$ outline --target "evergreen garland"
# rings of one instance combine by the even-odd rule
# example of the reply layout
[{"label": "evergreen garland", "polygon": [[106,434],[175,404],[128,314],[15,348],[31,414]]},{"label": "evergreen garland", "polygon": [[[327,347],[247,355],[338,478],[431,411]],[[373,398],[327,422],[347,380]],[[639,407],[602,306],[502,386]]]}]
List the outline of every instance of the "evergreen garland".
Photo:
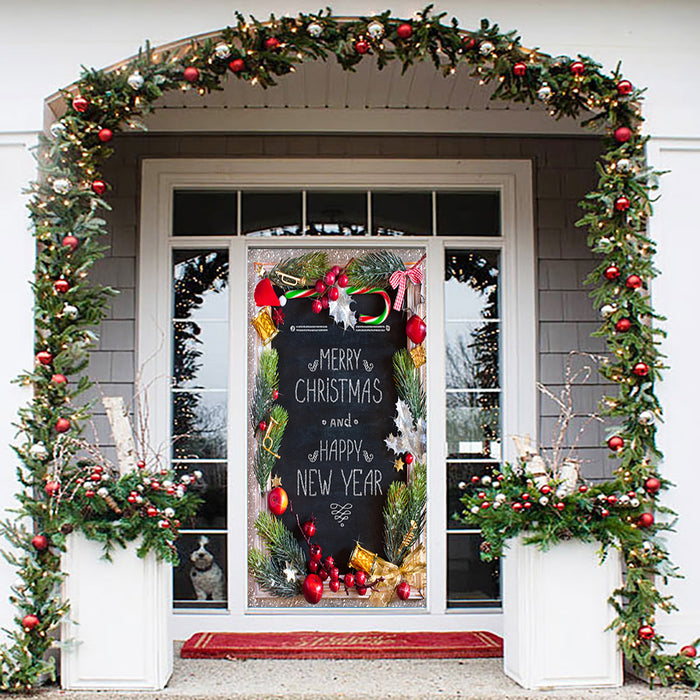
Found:
[{"label": "evergreen garland", "polygon": [[[607,398],[608,415],[620,423],[612,429],[610,445],[620,465],[608,488],[617,492],[634,491],[648,513],[659,509],[657,489],[644,489],[649,478],[657,479],[656,419],[662,414],[654,388],[663,364],[657,345],[660,335],[647,291],[656,273],[653,263],[654,245],[645,232],[657,175],[645,165],[644,152],[648,137],[641,135],[641,90],[622,78],[619,67],[609,76],[590,57],[556,57],[523,47],[515,32],[504,33],[485,19],[473,32],[461,31],[455,18],[448,24],[429,7],[412,20],[395,18],[387,11],[373,18],[335,20],[329,11],[260,21],[237,16],[237,25],[223,30],[220,36],[156,55],[149,45],[119,71],[85,70],[72,93],[63,92],[68,110],[51,128],[51,139],[42,139],[38,156],[41,179],[32,185],[29,207],[38,245],[34,286],[37,366],[19,379],[34,387],[34,397],[19,417],[19,519],[25,518],[50,538],[60,531],[63,517],[53,492],[48,492],[49,456],[65,449],[68,464],[75,454],[61,445],[64,427],[75,438],[90,411],[75,401],[90,384],[74,375],[86,367],[88,349],[96,342],[92,328],[102,319],[110,290],[89,285],[88,272],[105,250],[100,240],[105,224],[98,211],[108,208],[102,196],[110,190],[99,174],[112,152],[105,129],[139,128],[139,117],[152,109],[152,102],[168,90],[192,86],[201,95],[218,88],[229,70],[240,80],[267,87],[305,61],[333,57],[348,71],[369,55],[375,57],[379,69],[396,59],[405,68],[426,59],[447,76],[464,64],[482,84],[495,84],[493,98],[544,104],[554,118],[588,116],[587,122],[605,131],[605,152],[598,161],[599,184],[583,201],[590,248],[604,257],[600,267],[591,277],[592,297],[604,318],[600,331],[613,353],[602,373],[619,387],[618,395]],[[638,630],[654,619],[655,609],[671,606],[650,582],[673,569],[657,535],[665,529],[655,521],[645,531],[648,547],[639,549],[639,530],[632,516],[614,512],[605,527],[614,528],[628,569],[622,591],[626,603],[616,624],[622,650],[635,667],[647,673],[651,682],[698,684],[698,666],[691,657],[664,653],[662,636],[641,637]],[[22,580],[12,597],[19,609],[11,644],[0,653],[0,685],[4,688],[31,688],[48,668],[43,657],[50,643],[50,632],[67,607],[57,594],[61,579],[59,550],[34,551],[29,531],[7,523],[2,531],[18,550],[11,555]],[[368,23],[376,18],[384,27],[383,37],[367,36]],[[37,616],[40,624],[22,628],[23,615]],[[58,291],[56,281],[66,280],[68,291]],[[69,375],[69,383],[53,381],[58,374]],[[289,285],[280,279],[272,281],[285,288]],[[670,485],[660,478],[661,491]],[[316,277],[310,263],[308,277]]]},{"label": "evergreen garland", "polygon": [[389,286],[389,278],[396,270],[405,270],[405,263],[391,250],[376,250],[368,253],[357,259],[352,260],[347,267],[346,273],[352,285],[360,285],[368,287],[380,287],[385,288]]},{"label": "evergreen garland", "polygon": [[288,420],[288,413],[286,409],[278,405],[274,405],[270,413],[271,418],[278,424],[270,430],[271,443],[263,447],[263,440],[264,436],[260,434],[257,442],[253,466],[253,468],[260,490],[261,495],[265,491],[271,474],[277,459],[276,455],[279,451],[283,436]]},{"label": "evergreen garland", "polygon": [[415,427],[421,418],[427,421],[426,396],[419,370],[415,366],[408,349],[401,349],[394,354],[393,359],[394,379],[396,384],[398,397],[408,405]]},{"label": "evergreen garland", "polygon": [[279,382],[278,369],[278,352],[274,349],[264,349],[260,355],[258,367],[250,410],[250,417],[253,430],[257,430],[261,421],[265,420],[269,415],[275,400],[275,393],[278,389]]},{"label": "evergreen garland", "polygon": [[318,278],[322,277],[328,268],[327,251],[314,251],[305,254],[284,259],[275,265],[267,274],[272,283],[285,289],[309,285]]}]

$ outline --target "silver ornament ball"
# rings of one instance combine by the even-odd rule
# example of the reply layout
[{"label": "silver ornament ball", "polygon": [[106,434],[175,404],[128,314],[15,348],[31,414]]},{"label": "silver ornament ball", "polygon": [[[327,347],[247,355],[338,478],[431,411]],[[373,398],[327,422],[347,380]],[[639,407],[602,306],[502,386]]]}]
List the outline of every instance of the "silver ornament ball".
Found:
[{"label": "silver ornament ball", "polygon": [[56,121],[51,124],[49,128],[49,132],[53,138],[59,138],[64,134],[65,130],[65,124],[61,121]]},{"label": "silver ornament ball", "polygon": [[493,51],[495,47],[491,42],[485,41],[480,44],[479,49],[480,54],[484,56],[489,56]]},{"label": "silver ornament ball", "polygon": [[606,319],[616,312],[617,308],[615,305],[607,304],[600,308],[600,313],[602,317]]},{"label": "silver ornament ball", "polygon": [[481,483],[484,485],[490,485],[492,481],[492,479],[490,476],[486,475],[481,478]]},{"label": "silver ornament ball", "polygon": [[58,178],[53,181],[52,188],[55,193],[61,195],[68,194],[72,187],[71,181],[66,178]]},{"label": "silver ornament ball", "polygon": [[48,451],[46,447],[43,443],[36,443],[30,447],[29,452],[32,457],[39,460],[45,460],[48,456]]},{"label": "silver ornament ball", "polygon": [[639,499],[635,498],[634,498],[630,500],[630,506],[633,508],[639,507],[640,503]]},{"label": "silver ornament ball", "polygon": [[323,27],[320,23],[316,22],[311,22],[307,27],[307,31],[310,36],[314,38],[317,38],[321,36],[323,32]]},{"label": "silver ornament ball", "polygon": [[476,506],[473,506],[470,510],[471,513],[475,515],[479,513],[480,512],[480,508]]},{"label": "silver ornament ball", "polygon": [[550,86],[545,82],[537,91],[537,96],[541,101],[546,102],[551,98],[552,94],[552,90]]},{"label": "silver ornament ball", "polygon": [[638,417],[638,422],[642,425],[648,425],[653,424],[655,420],[654,412],[648,409],[641,412]]},{"label": "silver ornament ball", "polygon": [[133,72],[135,73],[130,74],[127,80],[128,85],[135,91],[140,90],[143,86],[145,81],[142,75],[137,71]]},{"label": "silver ornament ball", "polygon": [[220,43],[215,46],[214,52],[216,57],[220,59],[226,59],[231,55],[231,51],[229,46],[225,43]]},{"label": "silver ornament ball", "polygon": [[545,496],[543,496],[539,498],[539,501],[540,505],[545,506],[549,503],[549,499]]},{"label": "silver ornament ball", "polygon": [[625,173],[629,172],[631,169],[631,161],[626,158],[621,158],[616,163],[616,168],[618,172]]},{"label": "silver ornament ball", "polygon": [[368,24],[367,29],[367,33],[369,37],[375,40],[379,39],[383,36],[384,32],[384,26],[378,21],[374,20]]},{"label": "silver ornament ball", "polygon": [[287,303],[287,298],[283,293],[279,298],[279,303],[280,307],[284,307]]},{"label": "silver ornament ball", "polygon": [[76,319],[79,314],[78,308],[73,305],[67,304],[63,306],[63,315],[67,318],[72,319]]},{"label": "silver ornament ball", "polygon": [[458,489],[463,491],[464,490],[468,487],[467,486],[466,482],[462,481],[461,480],[458,484]]}]

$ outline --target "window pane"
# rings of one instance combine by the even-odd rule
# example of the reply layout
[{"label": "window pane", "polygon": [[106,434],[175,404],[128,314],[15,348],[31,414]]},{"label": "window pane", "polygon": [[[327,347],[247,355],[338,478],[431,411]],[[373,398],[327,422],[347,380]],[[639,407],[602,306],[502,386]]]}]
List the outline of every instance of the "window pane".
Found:
[{"label": "window pane", "polygon": [[481,535],[475,534],[449,533],[447,539],[448,570],[447,575],[447,607],[498,607],[500,603],[499,568],[498,562],[483,562],[480,558]]},{"label": "window pane", "polygon": [[447,396],[447,443],[448,458],[483,458],[501,460],[501,446],[499,396],[498,392],[481,393],[465,392],[450,392]]},{"label": "window pane", "polygon": [[191,474],[198,469],[203,476],[189,487],[191,491],[204,500],[196,515],[191,521],[183,522],[182,529],[226,529],[227,499],[227,464],[222,462],[216,463],[195,461],[197,462],[174,463],[174,468],[178,474]]},{"label": "window pane", "polygon": [[217,191],[179,190],[174,192],[173,199],[173,235],[178,236],[192,236],[235,235],[237,231],[237,191]]},{"label": "window pane", "polygon": [[173,580],[173,594],[175,609],[192,608],[225,608],[227,603],[226,575],[227,571],[226,538],[225,534],[209,534],[185,533],[175,542],[180,558],[180,564],[174,569]]},{"label": "window pane", "polygon": [[496,192],[437,192],[437,234],[444,236],[500,236],[500,194]]},{"label": "window pane", "polygon": [[261,237],[289,235],[302,235],[302,192],[242,192],[242,234]]},{"label": "window pane", "polygon": [[446,387],[459,389],[470,388],[474,389],[499,388],[499,337],[500,323],[471,323],[457,322],[446,320]]},{"label": "window pane", "polygon": [[428,192],[372,192],[372,226],[375,234],[394,236],[412,235],[427,236],[432,235],[432,194]]},{"label": "window pane", "polygon": [[365,235],[367,230],[367,192],[344,192],[324,191],[324,192],[307,192],[307,235],[341,235],[346,236]]},{"label": "window pane", "polygon": [[228,325],[225,321],[183,322],[174,322],[173,359],[173,385],[180,388],[213,388],[226,389],[228,379]]},{"label": "window pane", "polygon": [[226,459],[227,427],[227,396],[225,391],[193,392],[179,392],[173,393],[173,457],[180,459]]},{"label": "window pane", "polygon": [[496,251],[476,251],[448,249],[445,254],[445,300],[446,318],[452,320],[497,319],[499,312],[499,281],[500,253]]},{"label": "window pane", "polygon": [[228,251],[175,250],[173,254],[174,318],[198,320],[207,319],[228,319]]},{"label": "window pane", "polygon": [[[463,511],[464,507],[460,500],[464,495],[470,492],[472,484],[472,477],[481,477],[490,474],[501,465],[493,462],[448,462],[447,467],[447,529],[464,529],[468,526],[453,517]],[[460,484],[466,485],[466,488],[460,488]]]}]

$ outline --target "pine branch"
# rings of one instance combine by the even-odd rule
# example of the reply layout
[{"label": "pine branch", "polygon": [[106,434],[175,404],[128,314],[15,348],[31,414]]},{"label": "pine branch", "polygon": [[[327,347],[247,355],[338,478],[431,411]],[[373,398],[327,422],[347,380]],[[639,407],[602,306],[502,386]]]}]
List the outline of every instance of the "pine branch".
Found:
[{"label": "pine branch", "polygon": [[399,565],[419,540],[424,530],[426,522],[427,500],[427,489],[426,468],[424,464],[416,464],[407,483],[395,481],[389,487],[383,513],[384,519],[384,532],[385,554],[389,562]]},{"label": "pine branch", "polygon": [[265,547],[273,561],[284,568],[286,561],[300,572],[304,571],[306,567],[306,560],[302,548],[292,533],[281,520],[266,512],[261,512],[255,520],[255,529],[264,541]]},{"label": "pine branch", "polygon": [[[285,289],[310,285],[318,278],[322,277],[328,268],[328,260],[326,251],[314,251],[297,257],[287,258],[276,264],[268,273],[269,279],[276,285]],[[291,278],[299,279],[299,283],[294,283]]]},{"label": "pine branch", "polygon": [[288,420],[288,412],[281,406],[276,404],[271,408],[270,416],[277,424],[270,432],[271,444],[263,445],[263,436],[259,436],[253,465],[254,471],[261,493],[265,491],[267,483],[276,462],[278,458],[274,455],[279,453],[279,451],[283,436]]},{"label": "pine branch", "polygon": [[426,397],[419,371],[415,366],[408,350],[403,349],[396,352],[393,357],[394,377],[397,388],[398,397],[404,401],[409,407],[415,426],[420,418],[427,419],[426,402]]},{"label": "pine branch", "polygon": [[289,581],[284,573],[284,566],[280,567],[275,561],[266,557],[264,553],[257,549],[253,548],[248,552],[248,566],[253,576],[262,589],[267,591],[278,597],[289,598],[294,597],[302,592],[302,587],[298,577],[291,581]]},{"label": "pine branch", "polygon": [[378,287],[387,288],[390,276],[397,270],[405,270],[405,264],[396,254],[388,250],[378,250],[370,252],[363,256],[354,260],[348,265],[346,273],[350,280],[351,284],[372,287]]},{"label": "pine branch", "polygon": [[278,388],[279,381],[278,370],[278,352],[274,349],[265,349],[260,355],[252,401],[250,407],[250,417],[253,430],[257,429],[261,421],[265,420],[268,416],[274,403],[274,393]]}]

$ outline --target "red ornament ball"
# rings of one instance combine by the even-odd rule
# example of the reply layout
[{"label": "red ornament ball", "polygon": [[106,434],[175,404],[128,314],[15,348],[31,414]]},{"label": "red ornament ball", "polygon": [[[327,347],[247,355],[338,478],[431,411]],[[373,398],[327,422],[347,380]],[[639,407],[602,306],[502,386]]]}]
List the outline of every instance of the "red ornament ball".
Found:
[{"label": "red ornament ball", "polygon": [[640,362],[635,364],[633,368],[633,372],[636,376],[643,377],[648,376],[649,372],[649,367],[645,362]]},{"label": "red ornament ball", "polygon": [[355,583],[355,578],[353,574],[351,573],[347,573],[344,577],[344,584],[347,588],[351,588],[354,587]]},{"label": "red ornament ball", "polygon": [[588,486],[584,484],[580,486],[579,487],[578,489],[581,494],[585,494],[588,490]]},{"label": "red ornament ball", "polygon": [[397,36],[401,39],[407,39],[411,37],[413,32],[412,24],[407,23],[403,23],[398,26],[397,30]]},{"label": "red ornament ball", "polygon": [[355,581],[357,586],[365,586],[367,582],[367,573],[361,570],[356,572],[355,577]]},{"label": "red ornament ball", "polygon": [[646,640],[652,639],[655,635],[655,631],[654,631],[653,627],[646,625],[639,627],[638,633],[639,637]]},{"label": "red ornament ball", "polygon": [[631,289],[639,289],[643,284],[641,277],[635,274],[628,276],[626,282],[626,286]]},{"label": "red ornament ball", "polygon": [[637,523],[639,527],[646,528],[650,527],[654,524],[655,520],[654,515],[650,512],[644,512],[638,517]]},{"label": "red ornament ball", "polygon": [[626,96],[630,94],[633,90],[633,84],[628,80],[622,80],[617,83],[617,90],[618,94],[622,96]]},{"label": "red ornament ball", "polygon": [[259,423],[258,427],[259,431],[264,433],[267,429],[267,424],[265,420],[261,420]]},{"label": "red ornament ball", "polygon": [[358,40],[355,44],[355,49],[357,53],[361,54],[365,54],[369,52],[370,48],[369,43],[365,40]]},{"label": "red ornament ball", "polygon": [[139,460],[136,464],[137,468],[142,469],[144,469],[146,465],[146,464],[143,460]]},{"label": "red ornament ball", "polygon": [[404,458],[404,462],[409,465],[413,463],[414,459],[413,455],[410,453],[406,453],[405,457]]},{"label": "red ornament ball", "polygon": [[603,274],[605,278],[612,281],[616,279],[621,275],[620,271],[618,267],[614,265],[609,265],[605,270]]},{"label": "red ornament ball", "polygon": [[655,477],[650,477],[645,480],[644,487],[648,494],[654,495],[659,492],[661,487],[661,483],[659,479]]},{"label": "red ornament ball", "polygon": [[275,389],[272,393],[272,397],[275,401],[278,399],[279,395],[279,391]]},{"label": "red ornament ball", "polygon": [[463,38],[462,45],[465,50],[470,50],[476,48],[476,39],[472,36],[467,35]]},{"label": "red ornament ball", "polygon": [[524,62],[519,62],[514,64],[513,69],[513,74],[518,77],[521,77],[525,75],[527,70],[527,66]]},{"label": "red ornament ball", "polygon": [[321,301],[319,299],[315,299],[312,303],[312,309],[313,313],[319,314],[323,310],[323,306]]},{"label": "red ornament ball", "polygon": [[39,618],[35,615],[29,614],[24,616],[22,620],[22,626],[26,631],[30,631],[36,628],[40,623]]},{"label": "red ornament ball", "polygon": [[340,581],[337,579],[331,579],[329,582],[329,588],[331,592],[336,593],[339,591],[340,587]]},{"label": "red ornament ball", "polygon": [[615,200],[614,207],[616,211],[621,212],[627,211],[630,207],[631,203],[629,199],[625,196],[620,196]]},{"label": "red ornament ball", "polygon": [[609,448],[613,451],[617,451],[621,450],[624,446],[624,439],[619,436],[613,436],[607,440],[607,444]]},{"label": "red ornament ball", "polygon": [[68,419],[64,418],[60,418],[56,421],[55,428],[56,432],[61,433],[65,433],[71,429],[71,423]]},{"label": "red ornament ball", "polygon": [[321,600],[323,593],[323,582],[319,576],[315,574],[308,574],[303,583],[303,593],[305,600],[311,604],[316,604]]},{"label": "red ornament ball", "polygon": [[396,592],[399,599],[404,601],[408,599],[411,592],[411,588],[408,582],[402,581],[396,588]]},{"label": "red ornament ball", "polygon": [[280,45],[280,41],[275,37],[270,37],[265,40],[265,48],[269,50],[273,50],[279,47]]},{"label": "red ornament ball", "polygon": [[422,318],[415,314],[407,321],[406,328],[406,334],[411,341],[417,345],[424,341],[427,333],[426,325]]},{"label": "red ornament ball", "polygon": [[343,273],[344,274],[340,274],[337,278],[337,283],[339,287],[344,288],[348,286],[349,284],[349,279],[347,275]]},{"label": "red ornament ball", "polygon": [[631,329],[631,320],[628,318],[621,318],[616,322],[615,326],[615,330],[622,333],[627,332]]},{"label": "red ornament ball", "polygon": [[560,511],[560,512],[564,510],[565,506],[566,505],[562,502],[559,502],[555,504],[555,508]]},{"label": "red ornament ball", "polygon": [[600,514],[601,514],[602,517],[608,517],[610,513],[607,509],[602,509]]},{"label": "red ornament ball", "polygon": [[49,541],[47,537],[42,534],[38,534],[33,537],[31,541],[32,546],[38,551],[43,551],[47,549],[49,545]]},{"label": "red ornament ball", "polygon": [[337,287],[333,286],[328,291],[328,299],[331,301],[337,301],[339,297],[339,290]]},{"label": "red ornament ball", "polygon": [[522,510],[524,505],[518,502],[514,502],[512,506],[512,509],[517,512]]},{"label": "red ornament ball", "polygon": [[632,137],[632,132],[630,128],[622,126],[624,127],[618,127],[614,132],[614,137],[617,142],[622,143],[628,142]]},{"label": "red ornament ball", "polygon": [[552,492],[552,488],[548,485],[544,485],[540,488],[540,492],[544,495],[548,495]]},{"label": "red ornament ball", "polygon": [[607,497],[607,501],[610,505],[614,505],[616,504],[618,500],[616,495],[612,494]]},{"label": "red ornament ball", "polygon": [[51,497],[57,494],[60,490],[60,486],[59,482],[53,481],[48,481],[44,488],[46,494]]},{"label": "red ornament ball", "polygon": [[690,645],[680,648],[680,654],[689,658],[695,658],[697,655],[697,650],[695,646]]},{"label": "red ornament ball", "polygon": [[571,73],[576,76],[582,76],[585,72],[585,66],[583,62],[579,61],[576,61],[571,64],[570,69]]},{"label": "red ornament ball", "polygon": [[149,506],[146,510],[146,512],[147,516],[152,517],[156,517],[158,514],[158,509],[152,506]]},{"label": "red ornament ball", "polygon": [[79,96],[72,100],[72,105],[75,110],[80,113],[84,113],[88,108],[89,104],[88,100],[81,96]]},{"label": "red ornament ball", "polygon": [[192,83],[196,82],[199,78],[199,71],[196,67],[192,66],[188,66],[183,72],[183,76],[186,81]]},{"label": "red ornament ball", "polygon": [[237,58],[229,62],[228,67],[233,73],[237,73],[242,72],[245,68],[245,64],[244,60],[240,58]]},{"label": "red ornament ball", "polygon": [[108,128],[102,128],[98,133],[98,137],[101,142],[106,143],[112,140],[113,136],[112,130]]},{"label": "red ornament ball", "polygon": [[54,288],[57,293],[64,293],[68,291],[70,287],[69,282],[62,277],[54,282]]},{"label": "red ornament ball", "polygon": [[66,235],[62,240],[62,246],[69,248],[71,252],[75,251],[79,245],[79,239],[72,235]]},{"label": "red ornament ball", "polygon": [[268,495],[268,509],[274,514],[280,516],[286,511],[289,502],[287,492],[281,487],[279,486],[272,489]]},{"label": "red ornament ball", "polygon": [[52,361],[53,358],[51,353],[47,351],[41,351],[35,356],[38,362],[43,365],[49,365]]},{"label": "red ornament ball", "polygon": [[107,188],[105,181],[98,179],[93,182],[91,187],[94,193],[98,195],[102,195],[106,192]]},{"label": "red ornament ball", "polygon": [[310,557],[312,561],[320,562],[322,558],[322,551],[321,547],[317,544],[312,544],[309,549]]},{"label": "red ornament ball", "polygon": [[309,539],[313,537],[316,531],[315,521],[311,520],[307,520],[302,525],[302,531],[305,537]]}]

